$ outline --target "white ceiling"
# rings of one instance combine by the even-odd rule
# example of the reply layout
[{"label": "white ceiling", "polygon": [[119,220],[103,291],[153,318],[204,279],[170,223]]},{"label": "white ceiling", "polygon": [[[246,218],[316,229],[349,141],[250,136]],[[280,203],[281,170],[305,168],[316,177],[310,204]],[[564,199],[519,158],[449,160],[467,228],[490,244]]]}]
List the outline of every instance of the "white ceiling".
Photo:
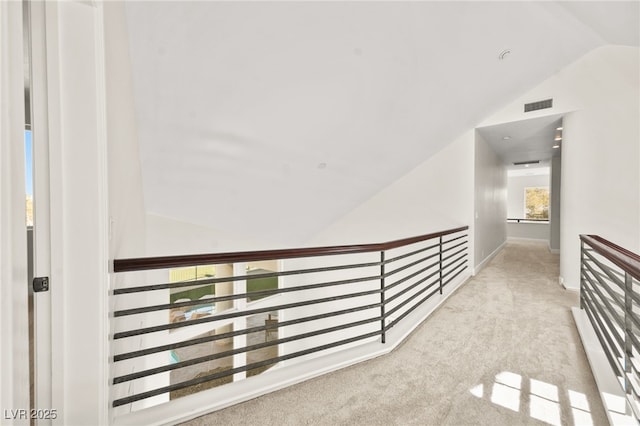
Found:
[{"label": "white ceiling", "polygon": [[[555,129],[562,127],[562,115],[552,115],[543,117],[485,127],[476,129],[483,138],[502,159],[509,169],[521,169],[525,165],[515,166],[514,163],[533,161],[538,161],[542,164],[548,165],[549,161],[552,157],[560,155],[561,148],[554,149],[555,137],[563,134]],[[557,144],[562,145],[561,140]]]},{"label": "white ceiling", "polygon": [[[508,102],[594,48],[610,43],[638,44],[638,3],[625,3],[479,2],[131,2],[126,5],[146,207],[149,212],[276,243],[300,244],[438,151]],[[504,48],[513,51],[505,61],[497,60]]]}]

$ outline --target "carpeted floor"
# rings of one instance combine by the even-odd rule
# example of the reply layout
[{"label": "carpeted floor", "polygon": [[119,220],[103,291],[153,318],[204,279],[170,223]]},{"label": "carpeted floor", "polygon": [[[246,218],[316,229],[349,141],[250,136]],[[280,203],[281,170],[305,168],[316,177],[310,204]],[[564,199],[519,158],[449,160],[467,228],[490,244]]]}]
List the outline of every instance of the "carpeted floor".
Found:
[{"label": "carpeted floor", "polygon": [[569,308],[578,304],[577,293],[563,290],[558,284],[558,256],[549,253],[545,244],[526,242],[510,242],[489,265],[455,294],[411,335],[406,342],[391,354],[332,373],[190,421],[186,425],[385,425],[389,424],[452,425],[474,424],[493,425],[553,424],[558,425],[606,425],[607,420]]}]

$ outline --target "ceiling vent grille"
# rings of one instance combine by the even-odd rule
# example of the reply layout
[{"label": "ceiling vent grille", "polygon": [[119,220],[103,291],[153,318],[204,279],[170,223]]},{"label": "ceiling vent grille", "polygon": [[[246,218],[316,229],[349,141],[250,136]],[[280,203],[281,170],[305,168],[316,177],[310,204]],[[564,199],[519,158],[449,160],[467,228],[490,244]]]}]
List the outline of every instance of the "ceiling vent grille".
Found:
[{"label": "ceiling vent grille", "polygon": [[530,103],[524,105],[524,112],[529,112],[538,110],[543,109],[551,108],[553,103],[553,99],[546,99],[548,100],[544,100]]}]

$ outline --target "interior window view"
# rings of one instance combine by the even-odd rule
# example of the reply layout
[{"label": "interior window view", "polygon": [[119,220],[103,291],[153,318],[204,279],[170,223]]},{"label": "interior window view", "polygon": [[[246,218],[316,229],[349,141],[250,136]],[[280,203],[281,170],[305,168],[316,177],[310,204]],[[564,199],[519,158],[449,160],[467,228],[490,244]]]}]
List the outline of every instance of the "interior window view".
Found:
[{"label": "interior window view", "polygon": [[343,425],[640,426],[640,0],[546,1],[330,1],[0,0],[0,425],[5,426],[114,425]]},{"label": "interior window view", "polygon": [[521,169],[512,169],[507,172],[507,209],[507,213],[508,221],[512,222],[533,221],[549,221],[550,193],[550,166],[544,165],[540,167]]},{"label": "interior window view", "polygon": [[[228,265],[201,265],[169,270],[170,283],[193,283],[192,286],[172,287],[169,298],[171,304],[183,304],[187,301],[188,305],[170,309],[170,322],[175,323],[210,317],[214,314],[234,308],[234,300],[242,300],[250,309],[251,303],[272,295],[278,287],[278,279],[276,275],[278,264],[274,261],[246,263],[246,291],[235,289],[226,282],[215,281],[230,270]],[[223,356],[243,347],[249,347],[278,339],[278,310],[238,319],[213,331],[200,334],[190,338],[207,342],[173,349],[169,353],[170,363],[177,366],[192,363],[188,366],[171,370],[171,384],[182,383],[190,380],[212,376],[233,369],[233,356]],[[191,394],[262,373],[273,366],[275,362],[251,369],[239,375],[228,375],[196,385],[186,387],[169,393],[171,399]],[[278,345],[270,345],[246,351],[245,364],[253,364],[278,357]],[[262,327],[260,331],[245,333],[242,342],[232,337],[218,339],[214,336],[241,330],[250,330]],[[232,296],[245,293],[247,298],[216,301],[223,296]],[[176,334],[185,334],[184,329],[176,329]],[[205,358],[213,358],[209,361],[193,363]],[[189,304],[196,300],[198,304]],[[217,277],[216,270],[220,273]]]}]

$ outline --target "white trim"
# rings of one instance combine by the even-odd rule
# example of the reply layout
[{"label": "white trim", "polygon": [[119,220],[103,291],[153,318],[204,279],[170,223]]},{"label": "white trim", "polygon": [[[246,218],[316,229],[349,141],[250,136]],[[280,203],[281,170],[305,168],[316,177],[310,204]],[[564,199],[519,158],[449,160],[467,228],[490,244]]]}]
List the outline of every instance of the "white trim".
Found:
[{"label": "white trim", "polygon": [[558,277],[559,283],[559,284],[563,289],[571,291],[577,292],[581,291],[579,287],[569,286],[565,285],[565,282],[563,277],[561,276]]},{"label": "white trim", "polygon": [[96,134],[98,183],[96,190],[99,204],[98,209],[99,238],[96,242],[98,250],[98,258],[105,260],[99,263],[99,270],[96,279],[98,288],[107,290],[98,292],[98,301],[101,309],[98,324],[99,328],[98,333],[103,338],[99,340],[99,355],[98,364],[101,368],[98,390],[98,417],[100,424],[108,424],[110,412],[109,390],[110,364],[110,340],[109,299],[108,295],[111,289],[111,283],[107,259],[109,259],[109,241],[110,231],[108,177],[108,148],[106,94],[104,22],[103,2],[92,1],[91,6],[94,10],[94,30],[96,82],[96,117],[97,130]]},{"label": "white trim", "polygon": [[529,238],[517,237],[509,237],[508,236],[507,241],[514,241],[533,242],[548,243],[548,240],[546,239]]},{"label": "white trim", "polygon": [[628,413],[633,413],[627,402],[622,389],[616,378],[615,374],[609,363],[586,313],[581,309],[577,307],[573,307],[572,312],[575,323],[595,380],[610,425],[630,425],[637,426],[639,421],[632,416],[626,415],[620,413],[620,406],[625,407]]},{"label": "white trim", "polygon": [[4,418],[5,410],[29,410],[29,358],[28,303],[27,282],[28,278],[27,239],[27,229],[25,219],[25,172],[24,141],[25,122],[24,89],[24,75],[22,2],[0,2],[0,406],[3,424],[30,424],[26,415],[16,420]]},{"label": "white trim", "polygon": [[445,288],[443,295],[428,302],[407,316],[404,320],[386,334],[386,343],[382,344],[377,340],[307,361],[272,369],[246,380],[211,389],[177,399],[168,403],[120,416],[114,422],[114,426],[137,425],[171,425],[183,422],[238,403],[246,401],[277,390],[368,360],[390,353],[396,348],[418,327],[453,294],[471,279],[470,273],[465,273]]},{"label": "white trim", "polygon": [[[33,148],[33,186],[34,220],[33,235],[34,257],[34,276],[51,276],[51,236],[50,201],[49,135],[46,39],[45,6],[43,2],[29,2],[30,16],[31,62],[31,121]],[[51,291],[33,294],[34,324],[34,389],[35,401],[31,404],[35,407],[53,407],[52,403],[51,324]],[[35,419],[38,425],[52,424],[50,419]]]},{"label": "white trim", "polygon": [[[49,191],[50,201],[49,222],[51,247],[58,247],[50,252],[50,305],[58,308],[50,310],[51,344],[51,408],[59,410],[58,417],[63,418],[64,400],[64,353],[65,337],[63,331],[64,298],[60,291],[56,291],[56,284],[64,282],[63,273],[63,265],[64,257],[62,253],[64,237],[63,196],[63,171],[61,125],[60,111],[59,62],[57,57],[58,39],[57,24],[58,14],[57,3],[44,2],[46,69],[47,90],[46,107],[48,118],[49,172]],[[53,424],[64,424],[63,420],[57,420]]]},{"label": "white trim", "polygon": [[550,221],[536,221],[527,219],[523,219],[518,222],[519,221],[511,221],[507,220],[506,224],[522,225],[526,224],[545,225],[550,225]]},{"label": "white trim", "polygon": [[478,265],[474,268],[473,276],[474,274],[474,276],[478,274],[483,269],[484,269],[489,262],[504,248],[507,242],[508,241],[505,241],[497,248]]},{"label": "white trim", "polygon": [[[109,424],[108,327],[108,236],[109,232],[106,115],[105,98],[103,7],[99,2],[72,2],[45,2],[47,79],[50,169],[50,216],[51,246],[57,248],[51,251],[51,306],[51,341],[52,389],[51,408],[58,410],[58,416],[52,424]],[[87,68],[79,79],[72,71],[80,66]],[[87,286],[86,277],[91,277],[91,283]],[[86,117],[77,119],[79,112]]]}]

